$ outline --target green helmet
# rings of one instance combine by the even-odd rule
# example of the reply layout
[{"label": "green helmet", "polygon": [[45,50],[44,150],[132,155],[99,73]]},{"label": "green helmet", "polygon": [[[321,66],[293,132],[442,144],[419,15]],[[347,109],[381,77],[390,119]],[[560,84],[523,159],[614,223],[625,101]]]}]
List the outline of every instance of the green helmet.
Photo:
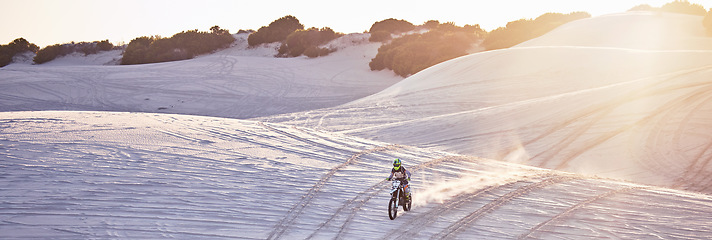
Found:
[{"label": "green helmet", "polygon": [[395,159],[393,163],[393,167],[395,170],[399,170],[401,166],[401,160],[399,159]]}]

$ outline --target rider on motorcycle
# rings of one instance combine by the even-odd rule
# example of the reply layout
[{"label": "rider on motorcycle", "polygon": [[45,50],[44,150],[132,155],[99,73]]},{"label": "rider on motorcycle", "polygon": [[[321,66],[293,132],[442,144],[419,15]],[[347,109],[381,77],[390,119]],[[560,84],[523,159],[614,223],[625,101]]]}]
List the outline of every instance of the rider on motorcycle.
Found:
[{"label": "rider on motorcycle", "polygon": [[395,159],[393,163],[393,167],[390,176],[386,179],[389,181],[392,179],[399,180],[405,191],[406,195],[406,200],[410,200],[410,188],[408,184],[410,180],[411,174],[408,170],[401,166],[401,160],[399,159]]}]

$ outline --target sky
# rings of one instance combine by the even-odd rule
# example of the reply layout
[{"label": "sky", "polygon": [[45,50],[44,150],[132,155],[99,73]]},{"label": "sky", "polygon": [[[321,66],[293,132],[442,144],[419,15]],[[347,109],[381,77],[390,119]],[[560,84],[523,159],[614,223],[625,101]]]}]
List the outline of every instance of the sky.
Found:
[{"label": "sky", "polygon": [[[585,11],[595,16],[626,11],[635,6],[642,4],[658,7],[674,0],[491,0],[487,1],[473,0],[464,1],[460,0],[367,0],[335,1],[313,0],[201,0],[197,1],[179,0],[0,0],[3,12],[0,16],[0,44],[6,44],[17,38],[22,37],[41,47],[60,43],[107,40],[115,44],[126,43],[137,37],[157,35],[167,37],[182,31],[196,29],[207,32],[210,27],[217,25],[234,33],[241,29],[258,29],[283,16],[294,15],[306,27],[329,27],[338,32],[348,33],[365,32],[375,22],[390,18],[402,19],[415,24],[421,24],[429,20],[437,20],[441,22],[453,22],[460,26],[467,24],[473,25],[477,24],[488,31],[504,26],[507,22],[525,18],[535,18],[547,12],[569,13],[576,11]],[[689,0],[708,9],[712,6],[712,0]]]}]

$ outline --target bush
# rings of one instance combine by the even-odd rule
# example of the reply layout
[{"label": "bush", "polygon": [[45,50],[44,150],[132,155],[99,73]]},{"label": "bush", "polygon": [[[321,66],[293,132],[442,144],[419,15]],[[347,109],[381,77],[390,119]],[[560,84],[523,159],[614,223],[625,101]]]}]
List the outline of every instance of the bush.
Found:
[{"label": "bush", "polygon": [[418,27],[426,29],[434,29],[441,25],[440,24],[439,21],[435,20],[428,20],[430,21],[426,21],[425,23]]},{"label": "bush", "polygon": [[325,48],[321,48],[314,46],[310,46],[305,50],[303,54],[308,57],[313,58],[319,57],[321,56],[325,56],[334,51],[331,49]]},{"label": "bush", "polygon": [[289,15],[274,21],[267,26],[261,27],[258,31],[253,33],[248,36],[248,42],[249,46],[256,46],[264,43],[281,42],[286,40],[287,36],[293,32],[297,30],[303,30],[304,27],[299,21],[296,17]]},{"label": "bush", "polygon": [[698,4],[693,4],[685,0],[676,0],[669,3],[664,4],[663,6],[659,8],[653,7],[647,4],[643,4],[633,7],[628,11],[657,11],[677,13],[693,15],[706,16],[707,12],[703,6]]},{"label": "bush", "polygon": [[225,34],[229,34],[229,31],[225,29],[221,29],[218,25],[211,27],[210,30],[212,34],[220,35]]},{"label": "bush", "polygon": [[375,31],[377,32],[372,32],[370,38],[369,36],[369,41],[372,42],[386,42],[392,39],[391,33],[386,31]]},{"label": "bush", "polygon": [[61,54],[61,51],[62,45],[56,44],[55,45],[51,45],[39,50],[33,60],[35,63],[40,64],[51,61],[57,57]]},{"label": "bush", "polygon": [[[321,53],[327,52],[327,55],[329,51],[319,50],[318,46],[326,43],[343,35],[344,34],[335,32],[330,28],[326,27],[321,29],[313,28],[306,30],[298,30],[291,33],[286,39],[285,43],[281,46],[279,51],[281,55],[293,57],[302,55],[308,48],[316,48],[310,51],[309,55],[314,56],[321,56]],[[319,51],[314,52],[315,50]]]},{"label": "bush", "polygon": [[124,51],[122,59],[121,64],[126,65],[143,63],[147,62],[145,58],[146,58],[148,52],[148,48],[155,39],[154,37],[138,37],[140,38],[133,39],[128,45]]},{"label": "bush", "polygon": [[107,40],[103,40],[104,41],[84,42],[77,43],[57,44],[48,46],[38,51],[37,54],[33,59],[35,63],[40,64],[48,62],[57,58],[58,57],[64,56],[75,52],[79,52],[85,55],[95,54],[102,51],[108,51],[114,49],[114,46]]},{"label": "bush", "polygon": [[703,25],[706,29],[709,35],[712,35],[712,10],[710,10],[705,16],[703,19]]},{"label": "bush", "polygon": [[96,47],[98,50],[99,51],[109,51],[113,49],[114,49],[114,45],[107,40],[109,39],[102,41],[96,43]]},{"label": "bush", "polygon": [[403,20],[398,20],[391,18],[377,22],[372,25],[369,31],[371,33],[383,31],[393,34],[408,32],[414,30],[415,26],[411,23],[407,21]]},{"label": "bush", "polygon": [[504,48],[508,48],[523,42],[540,36],[550,31],[563,24],[576,20],[590,17],[591,15],[585,12],[574,12],[569,14],[553,13],[546,13],[533,20],[523,19],[518,20],[507,23],[506,27],[501,27],[491,31],[485,39],[482,44],[487,50],[491,50]]},{"label": "bush", "polygon": [[6,45],[0,45],[0,67],[3,67],[11,63],[14,56],[21,53],[26,52],[31,52],[36,53],[40,48],[36,45],[27,41],[26,39],[22,38],[17,38],[11,42]]},{"label": "bush", "polygon": [[15,55],[11,56],[8,54],[0,54],[0,67],[3,67],[10,64],[12,61],[12,57]]},{"label": "bush", "polygon": [[628,10],[629,11],[654,11],[658,10],[658,9],[651,6],[647,4],[640,4],[642,5],[638,5]]},{"label": "bush", "polygon": [[675,1],[668,3],[659,8],[663,11],[667,12],[687,14],[693,15],[706,16],[707,12],[704,7],[698,4],[693,4],[685,0],[675,0]]},{"label": "bush", "polygon": [[478,25],[473,26],[469,25],[462,27],[455,26],[453,23],[440,24],[424,34],[412,34],[391,40],[391,42],[380,47],[376,56],[369,64],[370,70],[378,70],[389,69],[401,76],[406,77],[441,62],[467,54],[467,50],[485,35],[485,31],[481,30]]},{"label": "bush", "polygon": [[235,39],[229,33],[229,31],[221,29],[217,26],[211,27],[211,32],[200,32],[197,30],[185,31],[176,34],[169,38],[153,37],[140,37],[131,41],[124,51],[121,64],[124,65],[163,62],[190,59],[198,55],[209,53],[215,50],[228,47]]}]

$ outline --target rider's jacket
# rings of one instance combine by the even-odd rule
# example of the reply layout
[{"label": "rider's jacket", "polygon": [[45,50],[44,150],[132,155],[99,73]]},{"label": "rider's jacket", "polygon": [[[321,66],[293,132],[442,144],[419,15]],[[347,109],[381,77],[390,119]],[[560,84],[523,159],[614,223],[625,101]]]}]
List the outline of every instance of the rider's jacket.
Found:
[{"label": "rider's jacket", "polygon": [[407,179],[411,177],[411,173],[402,166],[398,169],[400,170],[396,170],[392,168],[391,174],[390,174],[389,178],[402,179]]}]

